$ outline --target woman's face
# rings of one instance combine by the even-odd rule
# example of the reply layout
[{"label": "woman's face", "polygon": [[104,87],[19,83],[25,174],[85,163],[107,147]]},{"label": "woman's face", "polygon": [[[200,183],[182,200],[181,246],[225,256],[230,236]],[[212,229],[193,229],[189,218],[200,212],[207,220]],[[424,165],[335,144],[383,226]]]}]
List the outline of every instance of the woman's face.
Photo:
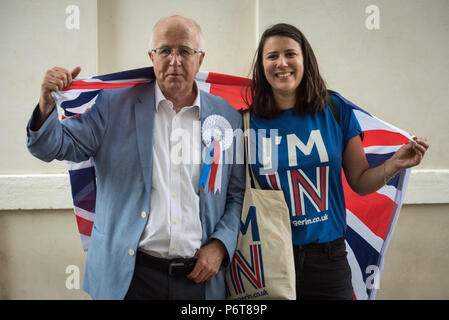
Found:
[{"label": "woman's face", "polygon": [[263,52],[263,65],[265,77],[270,84],[272,88],[274,95],[279,95],[285,98],[296,98],[295,90],[299,85],[302,79],[304,71],[303,58],[302,51],[299,43],[291,38],[283,36],[272,36],[265,41]]}]

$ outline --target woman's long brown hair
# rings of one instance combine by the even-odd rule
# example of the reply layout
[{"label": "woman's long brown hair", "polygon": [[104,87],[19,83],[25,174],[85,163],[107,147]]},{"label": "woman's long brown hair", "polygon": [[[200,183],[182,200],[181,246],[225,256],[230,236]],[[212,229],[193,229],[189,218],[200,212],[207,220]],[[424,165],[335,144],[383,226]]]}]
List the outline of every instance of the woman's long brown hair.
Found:
[{"label": "woman's long brown hair", "polygon": [[273,36],[282,36],[291,38],[300,44],[302,50],[304,67],[304,72],[302,80],[296,90],[296,102],[294,108],[294,114],[311,114],[323,111],[328,103],[328,92],[324,81],[320,75],[318,65],[312,49],[309,43],[301,31],[289,24],[281,23],[270,27],[262,34],[257,51],[254,58],[252,68],[252,84],[242,96],[251,111],[258,117],[269,118],[277,117],[282,111],[276,105],[271,86],[265,77],[263,65],[263,51],[266,40]]}]

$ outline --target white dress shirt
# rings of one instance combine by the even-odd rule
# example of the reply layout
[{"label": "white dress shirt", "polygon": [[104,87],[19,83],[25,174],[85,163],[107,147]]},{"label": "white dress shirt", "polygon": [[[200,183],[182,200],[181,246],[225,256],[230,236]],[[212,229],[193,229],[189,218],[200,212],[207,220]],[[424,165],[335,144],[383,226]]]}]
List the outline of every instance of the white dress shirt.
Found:
[{"label": "white dress shirt", "polygon": [[200,112],[200,97],[198,85],[194,83],[197,89],[197,96],[192,106],[183,107],[177,114],[174,109],[172,102],[165,98],[156,81],[155,84],[155,102],[156,110],[154,122],[153,167],[152,176],[151,207],[147,223],[139,243],[139,249],[151,255],[166,258],[180,257],[185,258],[191,258],[200,247],[202,238],[202,229],[199,208],[199,184],[201,165],[201,135]]}]

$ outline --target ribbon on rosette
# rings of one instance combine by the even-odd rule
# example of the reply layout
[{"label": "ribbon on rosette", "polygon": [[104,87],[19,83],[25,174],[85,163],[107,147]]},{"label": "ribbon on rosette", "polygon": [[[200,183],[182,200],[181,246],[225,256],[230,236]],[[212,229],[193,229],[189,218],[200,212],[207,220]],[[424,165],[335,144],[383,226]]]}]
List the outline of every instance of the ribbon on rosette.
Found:
[{"label": "ribbon on rosette", "polygon": [[199,186],[203,186],[209,192],[219,192],[222,184],[222,174],[223,152],[232,145],[233,137],[233,132],[229,121],[222,116],[218,115],[212,115],[203,120],[202,131],[202,138],[204,143],[210,150],[207,154],[200,177]]}]

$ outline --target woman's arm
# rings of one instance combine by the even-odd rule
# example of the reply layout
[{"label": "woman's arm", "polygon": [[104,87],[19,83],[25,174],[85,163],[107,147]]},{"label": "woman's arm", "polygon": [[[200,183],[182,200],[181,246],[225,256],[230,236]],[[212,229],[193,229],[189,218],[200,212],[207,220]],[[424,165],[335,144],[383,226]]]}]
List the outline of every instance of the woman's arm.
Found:
[{"label": "woman's arm", "polygon": [[422,160],[429,145],[426,138],[422,137],[413,137],[414,141],[405,144],[389,159],[383,164],[374,168],[370,167],[366,158],[360,136],[356,136],[350,139],[343,153],[343,169],[349,185],[355,192],[361,195],[365,195],[376,191],[382,187],[402,169],[412,167],[418,165]]}]

